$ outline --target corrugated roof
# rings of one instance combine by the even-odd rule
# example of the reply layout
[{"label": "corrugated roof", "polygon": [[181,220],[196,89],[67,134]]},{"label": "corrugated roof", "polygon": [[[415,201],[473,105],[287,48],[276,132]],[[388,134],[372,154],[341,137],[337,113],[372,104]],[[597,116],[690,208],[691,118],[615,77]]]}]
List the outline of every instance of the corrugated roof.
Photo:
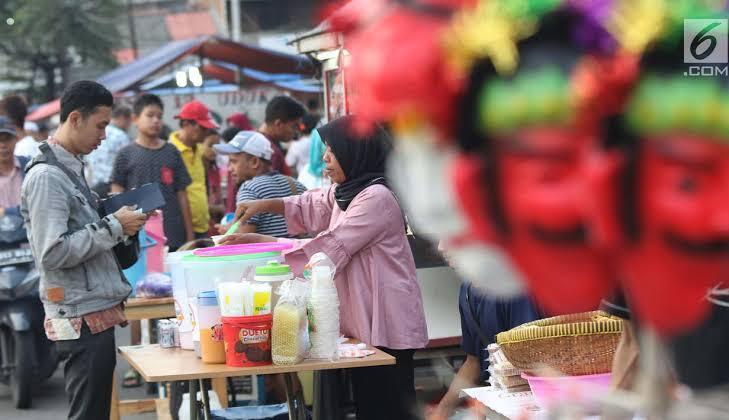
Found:
[{"label": "corrugated roof", "polygon": [[[314,76],[315,68],[313,62],[306,57],[282,53],[250,45],[235,42],[217,37],[205,36],[196,38],[185,40],[173,41],[158,49],[130,63],[119,67],[99,77],[97,81],[115,93],[136,87],[147,78],[171,63],[188,54],[194,54],[207,58],[233,64],[254,71],[258,71],[274,74],[295,74],[307,76]],[[28,116],[27,120],[34,121],[44,119],[59,112],[60,108],[58,100],[43,105]]]},{"label": "corrugated roof", "polygon": [[132,87],[147,77],[153,74],[165,66],[191,51],[205,41],[205,38],[199,38],[189,40],[173,41],[158,49],[128,64],[119,67],[99,77],[97,81],[113,92],[121,91]]}]

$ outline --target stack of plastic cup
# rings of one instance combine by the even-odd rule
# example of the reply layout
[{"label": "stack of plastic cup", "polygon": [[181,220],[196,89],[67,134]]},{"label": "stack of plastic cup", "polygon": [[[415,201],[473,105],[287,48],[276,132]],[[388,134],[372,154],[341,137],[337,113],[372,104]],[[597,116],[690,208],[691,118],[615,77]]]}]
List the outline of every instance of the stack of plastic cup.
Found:
[{"label": "stack of plastic cup", "polygon": [[332,273],[329,267],[317,266],[312,269],[312,286],[311,295],[308,306],[310,326],[310,339],[311,343],[310,358],[334,360],[338,359],[338,342],[340,329],[339,318],[339,300]]}]

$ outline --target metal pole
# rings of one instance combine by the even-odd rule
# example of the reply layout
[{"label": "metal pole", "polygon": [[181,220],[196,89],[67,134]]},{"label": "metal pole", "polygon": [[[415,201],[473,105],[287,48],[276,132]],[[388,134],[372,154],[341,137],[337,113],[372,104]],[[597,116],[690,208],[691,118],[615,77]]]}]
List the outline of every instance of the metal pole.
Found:
[{"label": "metal pole", "polygon": [[127,0],[127,11],[128,23],[130,35],[130,41],[132,52],[133,59],[136,60],[138,57],[138,50],[136,34],[134,20],[132,10],[132,0]]},{"label": "metal pole", "polygon": [[200,379],[199,381],[202,397],[204,420],[211,420],[210,404],[209,400],[208,391],[204,379]]},{"label": "metal pole", "polygon": [[232,39],[237,42],[241,42],[241,15],[240,0],[231,0],[231,12],[232,34]]},{"label": "metal pole", "polygon": [[190,420],[198,420],[198,415],[199,409],[198,411],[197,395],[198,381],[194,379],[189,381],[189,396]]},{"label": "metal pole", "polygon": [[289,420],[299,420],[299,415],[298,410],[296,406],[296,396],[293,389],[293,381],[291,373],[284,373],[285,387],[287,401],[288,405],[289,413]]},{"label": "metal pole", "polygon": [[321,419],[322,417],[321,413],[322,409],[323,390],[322,389],[322,371],[313,371],[313,390],[312,413],[312,417],[315,419]]}]

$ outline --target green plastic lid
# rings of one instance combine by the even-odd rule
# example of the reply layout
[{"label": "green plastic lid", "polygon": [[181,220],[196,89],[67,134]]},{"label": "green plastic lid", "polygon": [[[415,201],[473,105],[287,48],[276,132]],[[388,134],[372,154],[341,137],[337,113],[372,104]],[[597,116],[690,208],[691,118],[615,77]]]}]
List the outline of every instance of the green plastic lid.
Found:
[{"label": "green plastic lid", "polygon": [[270,261],[265,265],[256,267],[256,275],[269,276],[274,276],[290,274],[291,273],[290,266],[285,264],[281,264],[275,261]]},{"label": "green plastic lid", "polygon": [[263,252],[265,253],[243,254],[239,255],[223,256],[210,257],[206,256],[188,255],[182,258],[183,263],[184,262],[209,263],[241,261],[257,259],[272,258],[281,257],[281,252]]}]

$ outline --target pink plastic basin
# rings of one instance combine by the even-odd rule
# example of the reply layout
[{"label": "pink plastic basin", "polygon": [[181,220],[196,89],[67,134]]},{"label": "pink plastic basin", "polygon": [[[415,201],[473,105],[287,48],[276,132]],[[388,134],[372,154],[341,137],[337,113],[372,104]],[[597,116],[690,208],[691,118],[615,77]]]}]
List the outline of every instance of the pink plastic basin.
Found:
[{"label": "pink plastic basin", "polygon": [[278,252],[290,249],[293,247],[293,243],[279,242],[269,242],[267,243],[244,244],[234,245],[225,245],[198,249],[193,252],[195,256],[208,257],[216,257],[236,255],[251,254],[270,252]]},{"label": "pink plastic basin", "polygon": [[530,387],[536,403],[542,408],[546,409],[560,403],[569,402],[578,402],[588,404],[593,403],[609,392],[610,387],[611,373],[589,375],[575,376],[535,377],[525,373],[521,376],[528,381]]}]

